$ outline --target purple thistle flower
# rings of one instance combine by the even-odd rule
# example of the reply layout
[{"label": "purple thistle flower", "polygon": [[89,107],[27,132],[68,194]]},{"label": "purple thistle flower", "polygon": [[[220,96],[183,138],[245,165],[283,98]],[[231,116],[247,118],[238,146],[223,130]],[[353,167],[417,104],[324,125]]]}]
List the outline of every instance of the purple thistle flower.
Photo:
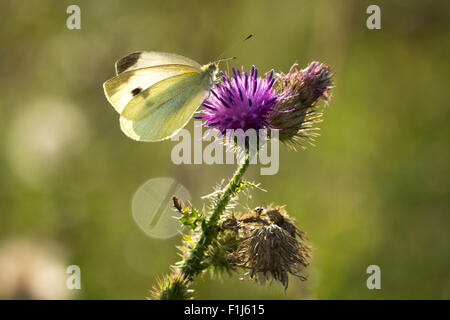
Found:
[{"label": "purple thistle flower", "polygon": [[273,76],[273,70],[263,78],[257,76],[258,70],[253,65],[249,73],[242,67],[240,72],[233,67],[233,74],[231,78],[226,72],[222,74],[222,83],[217,85],[211,90],[211,94],[203,103],[205,108],[199,112],[201,115],[195,118],[204,119],[203,125],[219,130],[224,135],[227,129],[241,129],[245,131],[252,128],[256,130],[273,127],[267,122],[274,110],[274,106],[287,96],[287,91],[279,92],[273,88],[275,80]]},{"label": "purple thistle flower", "polygon": [[328,66],[318,62],[314,61],[309,64],[310,65],[301,71],[301,76],[303,77],[304,85],[308,94],[309,102],[313,103],[319,98],[324,98],[328,103],[329,99],[327,92],[331,89],[333,85],[331,76],[332,76]]},{"label": "purple thistle flower", "polygon": [[333,86],[333,75],[327,65],[319,62],[312,62],[305,68],[299,70],[296,62],[287,74],[281,73],[277,76],[276,89],[280,92],[290,90],[291,95],[286,99],[277,104],[274,108],[277,112],[274,112],[268,121],[272,126],[280,129],[279,139],[293,149],[296,149],[296,145],[302,145],[303,140],[311,143],[318,134],[316,124],[321,121],[321,114],[318,110],[317,104],[320,98],[325,99],[328,103],[330,99],[328,93]]}]

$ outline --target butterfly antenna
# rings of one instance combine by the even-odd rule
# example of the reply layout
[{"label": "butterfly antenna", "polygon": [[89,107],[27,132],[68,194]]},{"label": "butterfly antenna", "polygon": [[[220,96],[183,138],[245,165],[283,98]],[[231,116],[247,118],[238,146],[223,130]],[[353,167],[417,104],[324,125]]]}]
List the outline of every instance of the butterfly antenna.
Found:
[{"label": "butterfly antenna", "polygon": [[236,43],[232,46],[226,50],[216,58],[217,63],[218,62],[222,61],[235,59],[236,57],[225,59],[221,59],[224,55],[233,49],[237,46],[253,37],[253,34],[249,34],[246,38]]},{"label": "butterfly antenna", "polygon": [[221,62],[227,61],[228,63],[228,61],[237,59],[237,58],[235,55],[234,57],[226,58],[219,59],[215,61],[215,64],[219,64]]}]

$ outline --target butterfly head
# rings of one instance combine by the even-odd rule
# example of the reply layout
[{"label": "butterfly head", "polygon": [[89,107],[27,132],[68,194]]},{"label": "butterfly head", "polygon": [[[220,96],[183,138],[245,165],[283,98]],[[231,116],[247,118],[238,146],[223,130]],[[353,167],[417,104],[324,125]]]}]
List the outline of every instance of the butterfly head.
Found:
[{"label": "butterfly head", "polygon": [[217,74],[219,70],[219,64],[222,62],[236,59],[236,57],[232,57],[230,58],[220,59],[216,61],[210,63],[204,66],[203,69],[211,78],[215,83],[217,80]]},{"label": "butterfly head", "polygon": [[215,83],[217,80],[217,74],[219,70],[218,66],[218,62],[212,62],[208,64],[207,64],[202,67],[202,70],[207,77],[208,81],[211,81],[211,84]]},{"label": "butterfly head", "polygon": [[209,64],[208,63],[207,72],[211,75],[215,75],[217,73],[218,69],[218,62],[213,62]]}]

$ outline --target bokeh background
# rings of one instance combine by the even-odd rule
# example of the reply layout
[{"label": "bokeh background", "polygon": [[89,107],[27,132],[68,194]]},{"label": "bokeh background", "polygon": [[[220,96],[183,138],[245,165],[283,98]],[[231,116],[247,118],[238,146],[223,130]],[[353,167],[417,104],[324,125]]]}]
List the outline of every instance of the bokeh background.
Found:
[{"label": "bokeh background", "polygon": [[[294,153],[281,146],[279,173],[272,176],[260,176],[258,166],[252,166],[246,177],[259,182],[268,192],[255,191],[251,199],[242,198],[239,209],[272,203],[282,204],[308,234],[314,248],[314,258],[306,273],[309,278],[305,283],[293,278],[286,293],[275,284],[264,286],[238,279],[239,275],[212,281],[207,275],[195,283],[196,297],[204,299],[246,298],[253,299],[450,299],[449,213],[450,205],[450,142],[448,88],[450,45],[448,1],[259,1],[2,1],[0,5],[0,297],[6,298],[144,299],[155,282],[178,258],[175,247],[180,241],[178,236],[165,240],[149,237],[136,225],[131,214],[131,199],[138,188],[150,178],[173,177],[189,190],[197,208],[206,204],[199,198],[210,192],[216,183],[232,174],[233,165],[174,165],[169,156],[176,142],[140,143],[130,140],[121,132],[117,114],[104,97],[102,83],[113,76],[115,60],[133,51],[154,50],[179,53],[203,63],[209,62],[248,33],[255,33],[255,38],[231,51],[240,58],[232,63],[249,68],[253,63],[262,71],[273,69],[286,72],[295,60],[303,67],[313,60],[329,63],[335,73],[335,86],[316,147]],[[72,263],[81,267],[82,289],[75,292],[65,289],[66,267]],[[371,3],[381,6],[382,30],[368,30],[366,9]],[[81,7],[81,30],[68,30],[66,9],[72,3]],[[381,290],[368,290],[366,268],[373,264],[381,266]]]}]

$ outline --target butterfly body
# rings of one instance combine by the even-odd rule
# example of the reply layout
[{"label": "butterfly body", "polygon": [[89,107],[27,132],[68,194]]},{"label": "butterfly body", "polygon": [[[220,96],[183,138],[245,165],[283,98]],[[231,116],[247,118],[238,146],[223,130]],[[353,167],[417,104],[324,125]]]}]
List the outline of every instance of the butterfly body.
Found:
[{"label": "butterfly body", "polygon": [[120,122],[122,131],[131,138],[140,141],[159,141],[167,139],[173,136],[184,127],[204,100],[208,97],[210,90],[217,80],[218,62],[209,63],[203,66],[188,58],[180,55],[160,52],[136,52],[119,59],[116,63],[116,76],[103,84],[105,94],[108,100],[120,115]]}]

